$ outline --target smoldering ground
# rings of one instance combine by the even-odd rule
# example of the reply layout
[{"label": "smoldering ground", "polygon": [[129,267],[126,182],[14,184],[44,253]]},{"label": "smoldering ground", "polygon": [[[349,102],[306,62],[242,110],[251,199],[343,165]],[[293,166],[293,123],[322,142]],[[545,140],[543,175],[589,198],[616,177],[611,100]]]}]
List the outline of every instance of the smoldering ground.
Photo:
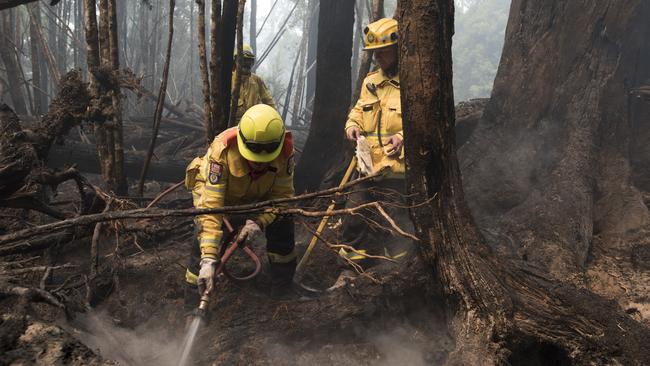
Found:
[{"label": "smoldering ground", "polygon": [[71,327],[70,331],[83,343],[106,359],[114,361],[121,365],[143,366],[148,365],[171,366],[177,366],[183,345],[183,336],[172,330],[148,324],[144,324],[133,329],[125,328],[116,325],[114,320],[107,313],[90,313],[78,315]]}]

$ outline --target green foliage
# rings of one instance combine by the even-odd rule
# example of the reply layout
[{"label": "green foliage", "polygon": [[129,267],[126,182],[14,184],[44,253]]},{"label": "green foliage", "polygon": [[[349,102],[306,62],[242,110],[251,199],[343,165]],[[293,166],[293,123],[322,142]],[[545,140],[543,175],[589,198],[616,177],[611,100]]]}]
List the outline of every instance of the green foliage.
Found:
[{"label": "green foliage", "polygon": [[455,34],[453,42],[454,88],[456,102],[473,98],[484,97],[489,97],[498,66],[503,45],[510,4],[511,0],[483,0],[474,4],[464,13],[456,11]]}]

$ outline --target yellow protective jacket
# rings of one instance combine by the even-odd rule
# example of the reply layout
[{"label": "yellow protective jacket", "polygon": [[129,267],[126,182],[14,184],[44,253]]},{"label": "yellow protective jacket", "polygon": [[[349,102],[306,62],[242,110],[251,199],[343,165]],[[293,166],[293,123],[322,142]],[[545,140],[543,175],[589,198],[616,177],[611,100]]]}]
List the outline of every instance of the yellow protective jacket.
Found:
[{"label": "yellow protective jacket", "polygon": [[[255,74],[251,73],[250,75],[242,75],[241,82],[240,92],[237,111],[237,121],[239,121],[246,110],[255,105],[260,104],[265,104],[277,109],[270,92],[261,78]],[[232,88],[235,87],[236,72],[232,72]]]},{"label": "yellow protective jacket", "polygon": [[[400,97],[399,75],[389,79],[381,69],[368,74],[364,80],[358,101],[349,113],[345,129],[355,126],[359,127],[370,143],[374,172],[388,166],[395,177],[403,177],[405,169],[403,148],[398,157],[389,157],[382,147],[392,135],[398,134],[403,137]],[[382,141],[380,145],[380,135]]]},{"label": "yellow protective jacket", "polygon": [[[294,166],[293,157],[293,146],[291,133],[287,131],[281,155],[271,162],[268,171],[255,178],[251,176],[248,161],[240,155],[237,145],[237,127],[233,127],[221,133],[215,138],[204,156],[195,158],[187,168],[185,184],[186,188],[192,191],[194,207],[199,208],[216,208],[251,203],[273,199],[286,198],[294,196],[293,173]],[[222,214],[198,215],[196,222],[199,228],[198,239],[201,251],[201,258],[217,258],[219,254],[219,248],[222,237]],[[266,213],[258,216],[256,220],[262,229],[276,219],[274,214]]]}]

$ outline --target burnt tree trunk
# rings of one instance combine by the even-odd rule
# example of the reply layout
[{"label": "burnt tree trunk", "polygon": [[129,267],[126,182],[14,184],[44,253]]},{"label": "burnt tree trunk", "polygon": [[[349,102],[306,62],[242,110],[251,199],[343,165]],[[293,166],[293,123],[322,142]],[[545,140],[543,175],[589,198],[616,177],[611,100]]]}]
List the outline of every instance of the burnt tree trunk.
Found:
[{"label": "burnt tree trunk", "polygon": [[[119,195],[126,195],[128,192],[128,187],[124,170],[123,122],[122,99],[119,83],[114,82],[111,94],[113,129],[112,127],[114,154],[114,168],[115,192]],[[108,5],[109,51],[109,60],[110,70],[114,73],[119,72],[120,63],[118,33],[117,0],[110,0]]]},{"label": "burnt tree trunk", "polygon": [[307,141],[296,170],[296,187],[298,192],[316,190],[321,184],[326,173],[334,166],[344,169],[347,165],[344,154],[340,153],[346,148],[343,133],[350,102],[350,91],[349,84],[351,76],[351,54],[354,17],[354,2],[345,0],[335,0],[320,3],[320,10],[318,22],[318,62],[316,66],[316,92],[313,115]]},{"label": "burnt tree trunk", "polygon": [[224,0],[223,3],[221,22],[219,26],[220,30],[219,40],[220,44],[219,48],[221,67],[220,65],[221,81],[221,90],[220,101],[223,105],[223,118],[218,126],[218,132],[225,130],[228,124],[228,117],[230,114],[230,107],[232,83],[232,73],[234,62],[233,56],[235,44],[237,22],[238,4],[238,0]]},{"label": "burnt tree trunk", "polygon": [[225,129],[227,122],[227,116],[224,111],[227,109],[224,104],[225,99],[223,97],[222,80],[223,74],[221,70],[223,66],[222,57],[220,50],[222,46],[222,40],[223,36],[219,30],[223,22],[221,14],[222,11],[221,0],[213,0],[211,4],[210,37],[210,51],[209,74],[210,79],[209,88],[209,97],[211,116],[211,133],[208,137],[208,145],[215,136]]},{"label": "burnt tree trunk", "polygon": [[251,0],[250,3],[249,36],[249,44],[255,53],[257,51],[256,38],[256,34],[257,28],[256,24],[257,10],[257,0]]},{"label": "burnt tree trunk", "polygon": [[465,200],[455,145],[451,50],[454,10],[453,1],[404,0],[400,5],[400,69],[407,169],[407,184],[412,204],[420,204],[410,210],[420,242],[421,258],[430,266],[440,284],[450,312],[449,328],[456,341],[456,347],[447,362],[451,364],[558,363],[597,364],[614,360],[623,364],[648,363],[650,358],[646,339],[650,332],[625,314],[613,303],[584,290],[554,282],[524,263],[499,256],[487,245],[475,224]]},{"label": "burnt tree trunk", "polygon": [[30,34],[30,50],[32,73],[32,87],[34,102],[34,113],[37,115],[44,113],[47,101],[46,94],[41,83],[41,62],[44,62],[41,51],[39,46],[37,29],[40,25],[40,21],[41,17],[40,12],[40,5],[37,3],[28,5],[29,6],[29,10],[33,16],[30,16],[29,30]]},{"label": "burnt tree trunk", "polygon": [[[351,102],[353,106],[356,102],[360,94],[363,81],[369,72],[373,55],[372,51],[363,51],[359,63],[358,76],[353,88],[353,92]],[[373,22],[383,17],[384,17],[384,0],[372,0],[372,12],[369,16],[369,22]],[[362,30],[365,29],[365,25],[362,25]],[[358,19],[362,22],[365,22],[365,20]],[[361,36],[363,38],[363,30]]]},{"label": "burnt tree trunk", "polygon": [[202,83],[202,90],[204,114],[204,123],[206,131],[206,143],[209,145],[216,134],[214,125],[213,124],[211,105],[210,101],[211,97],[210,79],[208,69],[206,46],[205,27],[205,0],[196,0],[198,11],[198,32],[197,30],[198,38],[199,66]]},{"label": "burnt tree trunk", "polygon": [[[234,64],[235,74],[235,83],[232,87],[229,116],[228,119],[228,127],[233,127],[236,123],[236,118],[238,111],[238,103],[240,94],[241,82],[242,78],[241,71],[241,61],[242,57],[238,57],[235,66]],[[243,55],[243,16],[245,4],[245,0],[239,0],[237,13],[236,42],[236,47],[238,55]]]}]

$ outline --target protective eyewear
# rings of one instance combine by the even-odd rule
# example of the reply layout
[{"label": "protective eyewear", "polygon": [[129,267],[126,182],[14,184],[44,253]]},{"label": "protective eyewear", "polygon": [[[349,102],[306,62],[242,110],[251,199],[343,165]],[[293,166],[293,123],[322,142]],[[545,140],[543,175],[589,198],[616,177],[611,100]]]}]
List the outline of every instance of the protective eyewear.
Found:
[{"label": "protective eyewear", "polygon": [[275,151],[280,146],[281,140],[280,141],[264,143],[259,143],[247,140],[242,133],[240,129],[238,132],[247,149],[254,153],[260,153],[264,152],[271,153]]}]

